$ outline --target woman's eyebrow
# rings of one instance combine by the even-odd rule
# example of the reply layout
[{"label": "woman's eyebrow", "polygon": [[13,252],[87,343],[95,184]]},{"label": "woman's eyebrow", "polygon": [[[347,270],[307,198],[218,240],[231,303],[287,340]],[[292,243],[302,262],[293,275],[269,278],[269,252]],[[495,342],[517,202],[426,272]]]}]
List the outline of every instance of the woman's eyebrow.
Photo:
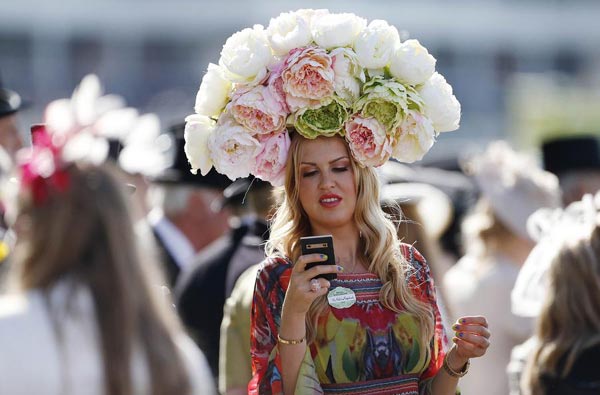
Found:
[{"label": "woman's eyebrow", "polygon": [[[344,156],[340,157],[330,161],[329,164],[331,164],[338,161],[343,159],[347,159],[349,157],[347,156]],[[308,165],[317,166],[317,164],[313,162],[304,162],[304,161],[299,164],[303,165],[301,164]]]}]

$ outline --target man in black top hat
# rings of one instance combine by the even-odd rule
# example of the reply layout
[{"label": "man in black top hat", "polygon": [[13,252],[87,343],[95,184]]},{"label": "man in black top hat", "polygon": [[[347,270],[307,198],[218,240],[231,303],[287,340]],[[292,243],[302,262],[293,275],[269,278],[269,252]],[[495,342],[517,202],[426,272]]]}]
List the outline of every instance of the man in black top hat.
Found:
[{"label": "man in black top hat", "polygon": [[593,194],[600,190],[600,135],[590,135],[568,136],[546,140],[542,145],[542,149],[544,168],[558,176],[563,196],[563,202],[565,206],[572,202],[580,200],[586,194]]},{"label": "man in black top hat", "polygon": [[224,188],[232,182],[228,178],[213,171],[204,176],[192,174],[184,152],[184,123],[170,127],[167,133],[172,137],[171,166],[157,176],[153,176],[150,180],[152,184],[150,193],[153,206],[148,218],[165,264],[165,271],[171,287],[175,285],[179,273],[189,265],[196,254],[227,231],[228,210],[214,210],[211,205],[220,198]]},{"label": "man in black top hat", "polygon": [[16,92],[2,87],[2,84],[0,80],[0,144],[13,160],[16,152],[23,146],[23,142],[17,126],[17,118],[16,114],[21,107],[22,103],[20,96]]},{"label": "man in black top hat", "polygon": [[257,179],[238,179],[223,192],[223,205],[231,206],[234,215],[230,221],[231,227],[229,232],[214,242],[196,256],[188,270],[182,273],[177,283],[175,294],[177,309],[185,325],[206,356],[215,377],[218,377],[219,345],[219,337],[224,305],[239,275],[252,265],[259,263],[264,259],[264,243],[268,238],[267,215],[271,207],[271,184]]}]

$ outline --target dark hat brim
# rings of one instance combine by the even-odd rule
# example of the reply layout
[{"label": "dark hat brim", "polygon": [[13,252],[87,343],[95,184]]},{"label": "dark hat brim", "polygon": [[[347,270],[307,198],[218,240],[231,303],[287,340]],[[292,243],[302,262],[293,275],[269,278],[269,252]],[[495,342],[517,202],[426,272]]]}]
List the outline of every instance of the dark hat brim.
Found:
[{"label": "dark hat brim", "polygon": [[22,102],[21,98],[19,94],[11,90],[3,88],[0,88],[0,117],[8,116],[17,112],[22,106]]}]

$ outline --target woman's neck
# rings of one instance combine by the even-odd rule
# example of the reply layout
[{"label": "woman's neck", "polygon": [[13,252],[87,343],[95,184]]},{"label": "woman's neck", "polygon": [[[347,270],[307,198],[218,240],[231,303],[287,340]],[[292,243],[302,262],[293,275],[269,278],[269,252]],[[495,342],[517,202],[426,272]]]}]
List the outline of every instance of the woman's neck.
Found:
[{"label": "woman's neck", "polygon": [[313,229],[313,233],[316,235],[325,234],[331,234],[333,237],[334,251],[336,259],[336,263],[344,268],[346,273],[360,272],[365,271],[364,262],[364,255],[360,245],[360,231],[354,226],[347,227],[330,230],[318,229]]}]

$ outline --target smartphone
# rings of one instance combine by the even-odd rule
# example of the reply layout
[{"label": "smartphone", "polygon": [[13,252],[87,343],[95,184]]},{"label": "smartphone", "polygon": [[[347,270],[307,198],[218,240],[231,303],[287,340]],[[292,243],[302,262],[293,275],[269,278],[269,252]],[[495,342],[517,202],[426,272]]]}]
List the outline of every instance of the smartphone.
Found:
[{"label": "smartphone", "polygon": [[[315,254],[324,254],[328,257],[326,261],[314,262],[309,263],[305,266],[307,270],[317,265],[334,265],[336,264],[333,245],[333,237],[330,235],[322,235],[320,236],[315,236],[301,237],[300,240],[302,255]],[[316,278],[324,278],[330,281],[337,278],[337,273],[327,273],[316,276]]]}]

